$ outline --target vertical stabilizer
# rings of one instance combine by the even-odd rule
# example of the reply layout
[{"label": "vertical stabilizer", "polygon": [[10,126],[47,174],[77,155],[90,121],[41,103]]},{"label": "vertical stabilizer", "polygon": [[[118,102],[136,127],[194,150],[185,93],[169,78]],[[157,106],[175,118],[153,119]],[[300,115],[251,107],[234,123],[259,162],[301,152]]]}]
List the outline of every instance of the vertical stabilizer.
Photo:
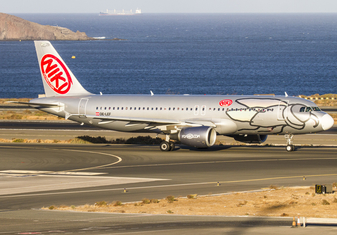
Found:
[{"label": "vertical stabilizer", "polygon": [[46,97],[59,96],[71,96],[90,95],[92,94],[85,90],[67,66],[49,41],[35,41],[35,47],[37,55]]}]

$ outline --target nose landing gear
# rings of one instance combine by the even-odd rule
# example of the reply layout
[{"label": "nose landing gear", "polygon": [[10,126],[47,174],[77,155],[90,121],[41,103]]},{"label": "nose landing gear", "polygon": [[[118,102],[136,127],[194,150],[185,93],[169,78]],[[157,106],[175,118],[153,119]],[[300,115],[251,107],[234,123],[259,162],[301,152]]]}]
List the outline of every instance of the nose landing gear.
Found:
[{"label": "nose landing gear", "polygon": [[293,140],[292,142],[293,136],[293,134],[285,134],[285,137],[287,142],[286,145],[287,143],[286,150],[288,152],[290,152],[295,150],[295,146],[293,144]]}]

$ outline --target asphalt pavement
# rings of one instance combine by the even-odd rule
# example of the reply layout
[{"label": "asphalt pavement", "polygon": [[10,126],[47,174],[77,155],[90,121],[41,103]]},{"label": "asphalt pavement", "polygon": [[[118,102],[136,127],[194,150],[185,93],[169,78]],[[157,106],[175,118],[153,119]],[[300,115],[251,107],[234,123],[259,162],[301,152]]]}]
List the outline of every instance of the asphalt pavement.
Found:
[{"label": "asphalt pavement", "polygon": [[[290,153],[286,152],[283,147],[268,147],[216,146],[207,151],[178,146],[175,152],[160,152],[156,146],[128,145],[61,145],[27,144],[1,144],[0,173],[0,221],[1,233],[10,234],[18,234],[26,232],[34,232],[42,234],[63,233],[108,234],[131,233],[144,234],[153,233],[216,234],[220,233],[239,234],[285,234],[298,234],[318,231],[335,232],[335,227],[321,228],[312,227],[295,230],[290,228],[292,218],[227,217],[221,216],[196,216],[129,214],[85,213],[41,211],[40,207],[54,205],[81,205],[104,200],[110,202],[118,199],[124,202],[140,201],[144,198],[163,198],[169,195],[184,196],[191,194],[206,195],[260,189],[270,185],[287,186],[304,186],[336,182],[337,175],[335,168],[337,161],[336,148],[328,147],[301,147]],[[125,187],[128,193],[123,193]]]}]

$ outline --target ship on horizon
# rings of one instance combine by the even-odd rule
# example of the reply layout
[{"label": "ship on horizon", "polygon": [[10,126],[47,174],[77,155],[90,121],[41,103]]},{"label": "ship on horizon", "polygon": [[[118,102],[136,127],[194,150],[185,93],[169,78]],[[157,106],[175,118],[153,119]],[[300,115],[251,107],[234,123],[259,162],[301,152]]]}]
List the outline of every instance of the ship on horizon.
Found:
[{"label": "ship on horizon", "polygon": [[126,11],[123,9],[122,11],[118,11],[114,9],[113,12],[109,11],[108,8],[105,12],[101,12],[100,11],[99,16],[105,16],[122,15],[136,15],[141,14],[141,9],[136,8],[138,9],[134,12],[133,12],[132,8],[130,11]]}]

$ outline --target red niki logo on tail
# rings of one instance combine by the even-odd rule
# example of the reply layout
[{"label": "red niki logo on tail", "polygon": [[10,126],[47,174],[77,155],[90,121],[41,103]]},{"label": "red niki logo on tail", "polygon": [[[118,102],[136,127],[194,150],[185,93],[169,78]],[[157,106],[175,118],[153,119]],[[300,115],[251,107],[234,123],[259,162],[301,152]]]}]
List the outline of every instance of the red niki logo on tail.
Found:
[{"label": "red niki logo on tail", "polygon": [[233,102],[232,100],[228,99],[223,99],[225,100],[221,100],[219,103],[220,106],[226,107],[230,106]]},{"label": "red niki logo on tail", "polygon": [[44,78],[47,83],[52,90],[59,94],[66,94],[70,89],[72,85],[72,80],[70,75],[69,72],[64,64],[60,59],[55,56],[51,54],[47,54],[42,57],[41,62],[41,70]]}]

